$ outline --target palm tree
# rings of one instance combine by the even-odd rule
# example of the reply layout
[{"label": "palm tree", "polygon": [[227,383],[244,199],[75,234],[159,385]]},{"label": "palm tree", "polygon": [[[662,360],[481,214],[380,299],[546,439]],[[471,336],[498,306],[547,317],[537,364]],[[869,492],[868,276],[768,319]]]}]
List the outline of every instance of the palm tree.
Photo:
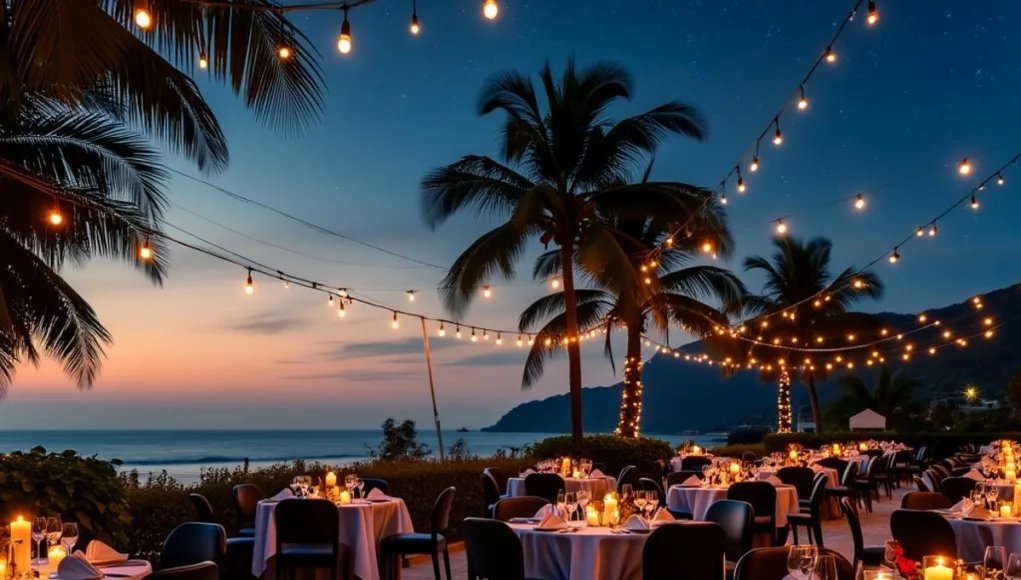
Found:
[{"label": "palm tree", "polygon": [[[654,152],[662,138],[673,133],[704,140],[706,134],[705,123],[694,107],[674,101],[615,123],[606,114],[609,105],[632,96],[632,82],[626,70],[614,64],[600,63],[578,70],[571,58],[558,82],[547,63],[540,74],[546,110],[540,108],[533,82],[520,72],[507,71],[490,78],[479,96],[479,114],[484,115],[501,110],[505,115],[500,138],[501,162],[484,155],[470,155],[427,174],[421,185],[424,220],[434,228],[461,211],[504,221],[477,239],[457,258],[441,284],[441,295],[447,309],[457,316],[464,314],[480,287],[495,275],[513,278],[517,261],[531,239],[557,246],[562,264],[592,264],[620,250],[609,229],[596,219],[598,215],[648,216],[646,208],[659,206],[670,195],[668,187],[655,183],[609,186],[627,180],[637,162]],[[563,286],[573,438],[580,440],[582,433],[580,352],[578,347],[579,321],[574,268],[563,268]]]},{"label": "palm tree", "polygon": [[[617,434],[629,438],[639,437],[642,394],[641,374],[643,366],[642,339],[650,324],[667,333],[674,323],[700,339],[713,333],[717,327],[728,324],[726,316],[702,300],[728,304],[738,301],[745,292],[743,283],[727,270],[707,265],[690,265],[702,252],[707,241],[720,254],[729,255],[732,242],[721,206],[707,201],[713,193],[674,183],[675,194],[692,200],[700,209],[691,221],[690,214],[669,217],[673,208],[666,204],[661,210],[647,208],[655,218],[635,219],[608,219],[608,226],[627,260],[614,260],[614,253],[595,268],[602,273],[595,281],[603,290],[577,290],[579,325],[583,327],[604,326],[606,357],[614,364],[610,339],[613,328],[625,328],[627,340],[623,369],[623,388]],[[521,331],[538,334],[526,361],[522,382],[523,387],[529,387],[543,375],[546,357],[563,352],[563,343],[551,337],[564,336],[566,328],[566,302],[562,292],[538,299],[521,314],[519,324]],[[671,221],[688,222],[692,235],[672,243],[673,250],[664,254],[656,267],[658,274],[650,273],[647,255],[672,232]],[[556,252],[549,252],[537,260],[536,275],[559,274],[561,263]],[[616,284],[625,280],[638,284],[633,288],[621,288]],[[643,271],[639,277],[618,270]],[[587,276],[589,267],[581,271]]]},{"label": "palm tree", "polygon": [[892,373],[885,364],[876,377],[871,390],[860,376],[850,374],[842,376],[838,381],[843,389],[843,397],[834,404],[831,409],[840,420],[846,422],[847,417],[866,409],[870,409],[884,416],[891,422],[915,412],[921,407],[913,398],[914,391],[923,385],[921,381],[908,376],[901,370]]},{"label": "palm tree", "polygon": [[[815,379],[825,380],[827,372],[821,364],[817,367],[811,360],[812,352],[798,349],[828,348],[835,344],[854,350],[855,346],[847,337],[879,336],[881,321],[874,315],[848,311],[857,302],[865,298],[880,299],[883,287],[877,275],[868,271],[858,272],[851,266],[833,277],[830,272],[831,242],[824,238],[814,238],[805,243],[791,237],[781,237],[774,240],[775,251],[771,260],[758,256],[745,259],[745,271],[762,271],[766,278],[762,295],[746,296],[740,303],[744,312],[757,317],[768,316],[762,323],[762,341],[751,350],[757,354],[766,353],[766,357],[776,357],[778,365],[766,367],[764,378],[772,379],[778,376],[781,388],[780,400],[789,400],[790,371],[801,369],[801,380],[806,385],[817,432],[822,433],[822,418]],[[790,358],[794,354],[807,357],[806,362]]]}]

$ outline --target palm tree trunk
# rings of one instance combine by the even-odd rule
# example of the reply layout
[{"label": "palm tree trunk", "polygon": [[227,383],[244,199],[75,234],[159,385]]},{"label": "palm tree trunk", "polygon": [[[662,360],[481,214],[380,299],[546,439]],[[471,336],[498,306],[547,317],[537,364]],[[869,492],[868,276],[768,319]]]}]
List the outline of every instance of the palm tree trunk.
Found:
[{"label": "palm tree trunk", "polygon": [[569,393],[571,413],[571,429],[572,439],[575,444],[580,444],[583,436],[582,405],[582,385],[579,332],[577,317],[577,307],[573,271],[573,237],[571,241],[565,242],[561,247],[561,255],[567,329],[567,345],[569,369]]},{"label": "palm tree trunk", "polygon": [[778,407],[777,411],[778,415],[777,433],[790,433],[792,430],[792,418],[790,392],[790,376],[785,366],[780,371],[778,390]]},{"label": "palm tree trunk", "polygon": [[815,430],[818,435],[822,435],[823,433],[822,415],[816,387],[814,381],[814,374],[810,372],[808,374],[807,386],[811,408],[815,425]]},{"label": "palm tree trunk", "polygon": [[619,422],[616,431],[617,435],[627,438],[637,438],[640,433],[641,405],[642,401],[642,386],[641,379],[643,363],[641,345],[641,324],[633,320],[627,327],[627,349],[623,369],[623,386]]}]

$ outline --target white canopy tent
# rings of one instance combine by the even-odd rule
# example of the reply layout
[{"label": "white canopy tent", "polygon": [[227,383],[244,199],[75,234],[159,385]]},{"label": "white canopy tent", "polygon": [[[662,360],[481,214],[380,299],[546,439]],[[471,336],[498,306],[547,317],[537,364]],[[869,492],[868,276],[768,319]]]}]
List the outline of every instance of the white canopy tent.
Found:
[{"label": "white canopy tent", "polygon": [[849,425],[851,430],[883,430],[886,426],[886,418],[871,409],[867,409],[849,418]]}]

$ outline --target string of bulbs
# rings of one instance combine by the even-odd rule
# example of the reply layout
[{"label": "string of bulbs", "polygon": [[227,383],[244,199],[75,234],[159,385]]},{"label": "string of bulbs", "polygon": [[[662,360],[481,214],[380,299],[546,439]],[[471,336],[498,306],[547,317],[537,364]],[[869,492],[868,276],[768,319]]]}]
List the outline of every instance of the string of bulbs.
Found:
[{"label": "string of bulbs", "polygon": [[[242,10],[270,12],[281,14],[297,11],[340,11],[344,14],[337,42],[337,51],[344,55],[351,53],[354,44],[351,24],[349,20],[349,11],[375,2],[375,0],[351,0],[343,2],[328,2],[285,5],[275,5],[253,4],[224,0],[179,0],[185,2],[199,5],[203,8],[224,8],[234,10]],[[137,27],[144,31],[150,30],[155,23],[150,3],[162,0],[133,0],[133,18]],[[497,0],[483,0],[481,10],[482,15],[488,20],[495,20],[501,11]],[[413,36],[418,36],[422,29],[417,11],[417,0],[412,0],[409,30]],[[283,42],[277,47],[279,60],[288,61],[293,55],[292,43]],[[204,48],[200,48],[198,63],[201,69],[208,68],[209,58]]]}]

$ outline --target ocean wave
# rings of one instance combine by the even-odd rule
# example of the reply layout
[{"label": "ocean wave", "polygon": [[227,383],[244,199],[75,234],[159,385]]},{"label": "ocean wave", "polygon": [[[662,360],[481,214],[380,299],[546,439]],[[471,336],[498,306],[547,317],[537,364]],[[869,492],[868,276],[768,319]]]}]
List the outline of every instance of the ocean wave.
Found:
[{"label": "ocean wave", "polygon": [[122,462],[125,467],[137,466],[182,465],[198,464],[202,465],[219,464],[242,464],[246,459],[250,462],[290,462],[298,460],[311,461],[333,459],[348,459],[365,457],[365,455],[345,454],[324,454],[326,455],[296,457],[292,456],[273,456],[265,457],[253,456],[249,457],[239,456],[220,456],[214,455],[208,456],[159,459],[123,459]]}]

